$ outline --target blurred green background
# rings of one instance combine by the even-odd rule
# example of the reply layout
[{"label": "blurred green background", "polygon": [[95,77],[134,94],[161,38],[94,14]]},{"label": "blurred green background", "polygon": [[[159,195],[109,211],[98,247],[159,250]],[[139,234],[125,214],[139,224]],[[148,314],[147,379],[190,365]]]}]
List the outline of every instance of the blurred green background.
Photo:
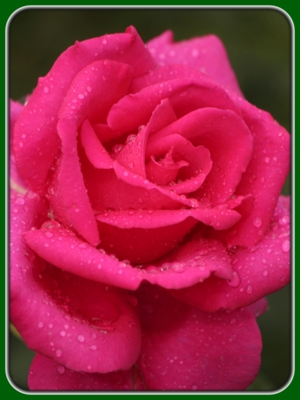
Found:
[{"label": "blurred green background", "polygon": [[[46,74],[60,53],[76,41],[109,33],[122,32],[130,25],[134,25],[145,42],[168,29],[173,30],[176,41],[213,33],[219,36],[225,45],[232,65],[245,97],[259,108],[269,111],[279,123],[291,131],[291,59],[292,55],[291,38],[292,33],[289,19],[283,14],[273,8],[230,8],[224,9],[216,8],[168,8],[74,8],[55,8],[25,9],[15,14],[8,24],[8,48],[9,94],[15,101],[30,93],[37,83],[37,78]],[[257,391],[268,391],[277,390],[287,383],[291,372],[291,289],[287,287],[281,291],[269,296],[269,311],[259,318],[264,345],[261,370],[256,380],[250,389]],[[27,373],[33,355],[19,339],[11,336],[9,350],[9,371],[11,379],[18,387],[26,389]],[[284,193],[288,194],[290,190],[289,178],[284,188]]]}]

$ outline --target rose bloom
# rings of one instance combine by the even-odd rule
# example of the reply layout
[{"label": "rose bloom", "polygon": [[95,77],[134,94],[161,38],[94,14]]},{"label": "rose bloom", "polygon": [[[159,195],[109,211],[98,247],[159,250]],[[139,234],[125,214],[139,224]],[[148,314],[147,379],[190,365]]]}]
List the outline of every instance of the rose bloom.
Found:
[{"label": "rose bloom", "polygon": [[125,33],[107,35],[76,43],[60,55],[47,75],[40,80],[24,106],[11,100],[11,189],[10,318],[26,344],[37,353],[30,368],[28,381],[31,390],[86,391],[174,390],[179,391],[244,390],[250,385],[259,370],[262,341],[256,318],[267,309],[265,296],[284,287],[289,281],[289,199],[279,196],[289,169],[289,134],[267,113],[248,103],[243,97],[221,41],[212,35],[175,43],[169,30],[145,45],[134,28],[130,26]]}]

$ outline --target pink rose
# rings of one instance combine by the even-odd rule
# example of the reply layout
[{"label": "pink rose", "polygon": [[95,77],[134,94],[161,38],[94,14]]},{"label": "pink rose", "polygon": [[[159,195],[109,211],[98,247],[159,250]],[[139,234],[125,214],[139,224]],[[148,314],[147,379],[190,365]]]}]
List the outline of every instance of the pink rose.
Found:
[{"label": "pink rose", "polygon": [[289,169],[289,134],[267,113],[250,104],[243,98],[221,41],[213,35],[173,44],[171,32],[166,32],[145,45],[132,26],[124,33],[104,36],[77,43],[62,53],[46,76],[41,78],[24,108],[15,102],[11,103],[13,146],[12,170],[15,190],[11,190],[11,319],[27,345],[37,353],[30,370],[28,385],[33,390],[244,390],[253,381],[260,367],[261,339],[255,318],[266,310],[265,296],[285,286],[289,280],[289,199],[279,196]]}]

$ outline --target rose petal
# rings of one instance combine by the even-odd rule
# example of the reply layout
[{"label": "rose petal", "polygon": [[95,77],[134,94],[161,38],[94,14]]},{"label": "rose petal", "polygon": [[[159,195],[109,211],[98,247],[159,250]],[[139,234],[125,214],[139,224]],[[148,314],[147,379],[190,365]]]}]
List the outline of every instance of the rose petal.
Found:
[{"label": "rose petal", "polygon": [[138,363],[143,374],[147,390],[187,390],[191,391],[226,390],[245,390],[254,379],[259,369],[262,344],[259,329],[253,316],[247,309],[230,312],[222,311],[212,314],[205,313],[177,301],[166,293],[156,287],[143,285],[138,293],[140,315],[143,333],[142,351]]},{"label": "rose petal", "polygon": [[[129,132],[136,129],[141,125],[145,125],[148,121],[154,109],[164,98],[168,98],[174,110],[177,117],[179,118],[186,114],[203,107],[214,107],[226,110],[226,109],[234,111],[239,115],[239,110],[222,87],[219,86],[213,81],[203,74],[197,74],[196,78],[177,79],[169,80],[149,86],[143,88],[137,93],[126,96],[113,106],[110,111],[107,120],[109,126],[113,129],[122,132]],[[161,69],[155,73],[160,76]]]},{"label": "rose petal", "polygon": [[291,154],[290,145],[290,136],[286,130],[282,127],[267,113],[257,108],[241,98],[235,98],[243,113],[243,118],[253,134],[253,155],[241,182],[236,191],[237,194],[245,195],[251,193],[255,199],[251,212],[235,227],[227,234],[227,241],[230,246],[236,245],[247,246],[255,245],[267,230],[275,209],[277,201],[290,168],[290,158]]},{"label": "rose petal", "polygon": [[101,222],[123,229],[139,228],[144,229],[152,229],[176,224],[181,222],[188,218],[193,218],[204,223],[204,224],[212,226],[216,229],[226,229],[226,226],[230,226],[235,224],[239,220],[240,216],[234,210],[218,208],[204,208],[202,209],[191,209],[169,210],[135,210],[131,209],[122,211],[106,211],[103,213],[96,215],[96,219]]},{"label": "rose petal", "polygon": [[[128,212],[116,213],[119,218],[115,219],[115,215],[112,215],[113,221],[113,226],[107,221],[107,217],[101,218],[101,215],[97,218],[99,222],[99,229],[101,240],[101,245],[105,250],[113,253],[121,260],[129,260],[131,264],[144,264],[156,260],[170,251],[178,245],[178,244],[197,222],[196,220],[188,217],[177,223],[170,221],[164,226],[154,227],[155,222],[152,222],[153,213],[148,220],[147,227],[142,227],[126,228],[118,226],[118,220],[122,219],[125,225],[128,218],[132,219],[133,212]],[[139,217],[148,216],[147,212],[134,216],[135,222]]]},{"label": "rose petal", "polygon": [[167,30],[165,33],[151,40],[147,43],[147,47],[152,55],[159,65],[177,64],[181,64],[196,68],[207,74],[218,82],[226,86],[241,95],[241,92],[235,75],[230,65],[226,51],[223,44],[217,36],[213,35],[209,35],[184,41],[177,43],[173,43],[173,33]]},{"label": "rose petal", "polygon": [[124,167],[133,172],[145,178],[146,178],[145,163],[145,149],[148,136],[149,132],[149,129],[142,127],[136,135],[133,134],[128,136],[125,144],[121,150],[114,159]]},{"label": "rose petal", "polygon": [[152,264],[146,268],[139,268],[130,266],[128,260],[118,261],[115,256],[108,256],[103,249],[98,250],[77,238],[73,233],[64,229],[49,221],[49,223],[45,223],[41,229],[26,232],[24,236],[27,244],[42,258],[51,264],[85,278],[95,281],[131,290],[135,290],[144,279],[152,283],[158,284],[166,288],[177,288],[188,287],[206,279],[213,273],[226,279],[231,279],[232,271],[224,245],[215,239],[201,239],[202,230],[200,228],[200,237],[196,236],[169,255]]},{"label": "rose petal", "polygon": [[[60,145],[59,139],[56,132],[56,126],[57,120],[54,116],[58,115],[61,104],[73,79],[82,68],[97,60],[113,60],[130,65],[134,72],[135,76],[142,75],[151,69],[155,68],[156,64],[136,31],[133,27],[129,27],[125,33],[103,36],[81,42],[77,42],[59,56],[51,70],[45,78],[40,78],[38,85],[20,116],[15,128],[15,155],[19,170],[22,171],[22,176],[32,189],[38,192],[44,190],[44,184],[47,178],[48,171],[51,166]],[[23,142],[23,147],[18,147],[24,133],[28,139]],[[48,151],[43,152],[40,148],[44,148]]]},{"label": "rose petal", "polygon": [[76,126],[72,120],[60,120],[58,127],[60,133],[62,137],[62,146],[63,152],[56,164],[56,168],[52,176],[50,185],[48,189],[48,196],[50,204],[56,219],[65,224],[66,227],[71,227],[74,229],[87,240],[94,245],[98,244],[99,240],[98,232],[92,209],[85,188],[78,157],[76,150],[77,144],[76,135]]},{"label": "rose petal", "polygon": [[79,71],[72,81],[60,108],[58,115],[59,119],[72,119],[76,121],[78,127],[85,118],[89,119],[91,123],[102,123],[106,122],[106,117],[108,112],[112,105],[124,96],[127,92],[133,76],[133,70],[126,64],[108,60],[101,61],[95,61]]},{"label": "rose petal", "polygon": [[96,168],[110,169],[113,168],[112,161],[111,157],[98,139],[90,122],[87,118],[82,124],[81,129],[81,141],[83,146],[85,150],[86,155],[89,160],[93,165]]},{"label": "rose petal", "polygon": [[[190,207],[197,207],[198,203],[196,199],[188,198],[184,195],[179,195],[171,190],[158,186],[140,176],[129,171],[122,166],[118,162],[114,162],[114,170],[118,178],[126,183],[132,187],[138,187],[142,188],[147,189],[149,198],[152,194],[154,198],[154,196],[161,197],[161,206],[159,207],[157,203],[150,198],[150,206],[146,207],[143,204],[143,208],[179,208],[181,204]],[[164,198],[158,195],[157,195],[156,191],[165,196]],[[142,204],[144,203],[144,199],[142,199]],[[130,205],[127,207],[130,208]]]},{"label": "rose petal", "polygon": [[232,280],[228,282],[212,277],[203,282],[190,288],[171,292],[175,297],[193,306],[205,311],[212,312],[221,308],[232,309],[249,305],[269,294],[281,289],[290,281],[290,229],[289,198],[280,197],[277,207],[268,231],[257,245],[246,249],[239,247],[234,250],[231,257],[234,274]]},{"label": "rose petal", "polygon": [[113,372],[105,374],[78,372],[69,369],[64,366],[65,365],[59,364],[48,358],[38,355],[35,356],[31,365],[28,377],[28,384],[31,391],[108,391],[143,390],[142,383],[136,368],[132,367],[130,370]]},{"label": "rose petal", "polygon": [[176,181],[178,173],[182,167],[187,167],[189,164],[185,161],[181,160],[177,162],[173,160],[172,153],[173,150],[172,147],[162,160],[155,161],[157,160],[152,155],[146,165],[146,174],[148,179],[154,183],[158,185],[163,186],[174,183]]},{"label": "rose petal", "polygon": [[[140,343],[140,329],[136,314],[131,301],[125,292],[88,280],[73,275],[49,265],[35,255],[23,240],[22,233],[26,229],[39,227],[42,220],[46,219],[46,209],[45,205],[38,196],[29,192],[26,196],[12,194],[11,235],[10,305],[10,316],[12,322],[28,346],[35,351],[61,362],[72,369],[106,373],[114,370],[130,368],[138,356]],[[41,230],[47,239],[51,240],[51,227],[57,228],[57,222],[51,221]]]},{"label": "rose petal", "polygon": [[[17,120],[20,114],[24,107],[22,104],[16,101],[10,100],[9,105],[9,146],[10,160],[9,169],[10,183],[13,188],[20,192],[26,193],[26,185],[23,181],[19,174],[16,164],[15,157],[12,151],[13,145],[14,127]],[[23,141],[19,142],[19,146],[23,146]],[[22,139],[26,139],[26,135],[23,135]]]},{"label": "rose petal", "polygon": [[[78,233],[95,246],[99,241],[97,229],[81,172],[77,152],[77,131],[82,121],[87,118],[101,122],[101,119],[106,117],[107,112],[111,105],[126,93],[132,76],[131,71],[127,65],[110,61],[96,61],[79,72],[74,79],[65,97],[59,113],[60,117],[57,128],[62,144],[62,154],[59,172],[55,174],[49,196],[50,203],[56,217],[68,226],[73,226]],[[112,80],[115,82],[114,90],[110,89]],[[109,93],[105,98],[100,94]]]}]

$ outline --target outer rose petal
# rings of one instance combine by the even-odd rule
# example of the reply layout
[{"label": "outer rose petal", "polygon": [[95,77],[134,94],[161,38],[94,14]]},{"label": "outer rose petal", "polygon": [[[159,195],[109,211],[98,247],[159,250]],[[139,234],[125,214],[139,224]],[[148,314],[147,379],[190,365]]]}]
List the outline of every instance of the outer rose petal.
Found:
[{"label": "outer rose petal", "polygon": [[259,369],[262,344],[259,330],[254,317],[248,310],[236,310],[232,312],[221,311],[211,314],[205,313],[176,301],[165,292],[157,288],[144,285],[140,289],[138,294],[140,315],[143,333],[142,351],[138,363],[144,376],[145,383],[147,390],[191,390],[195,391],[218,390],[245,390],[254,379]]},{"label": "outer rose petal", "polygon": [[109,61],[96,61],[80,71],[75,77],[63,101],[59,114],[59,120],[57,126],[57,131],[61,141],[61,149],[62,153],[60,165],[56,167],[58,171],[54,175],[49,192],[49,200],[55,216],[67,226],[73,226],[76,231],[88,241],[96,246],[99,241],[97,227],[84,183],[77,152],[77,133],[82,122],[87,118],[95,122],[103,122],[106,117],[109,108],[126,93],[132,78],[132,70],[125,64]]},{"label": "outer rose petal", "polygon": [[243,113],[243,118],[254,136],[253,147],[253,155],[251,160],[240,184],[237,188],[236,194],[243,195],[251,193],[255,198],[251,212],[238,224],[228,234],[226,238],[229,245],[251,246],[258,242],[262,236],[267,230],[275,209],[277,201],[289,171],[291,150],[290,149],[290,136],[288,132],[275,121],[271,115],[257,108],[241,98],[235,98]]},{"label": "outer rose petal", "polygon": [[144,268],[130,267],[128,260],[118,261],[115,256],[108,256],[103,249],[98,250],[77,238],[73,233],[64,229],[49,221],[39,230],[33,230],[25,234],[26,243],[43,259],[60,268],[91,280],[132,290],[136,290],[142,281],[146,280],[153,284],[157,284],[168,289],[188,287],[206,279],[213,273],[228,280],[232,278],[232,270],[229,263],[229,259],[223,244],[215,239],[200,239],[196,236],[173,252]]},{"label": "outer rose petal", "polygon": [[[130,368],[136,360],[139,354],[141,337],[139,324],[135,311],[132,306],[133,302],[123,291],[80,278],[49,265],[35,255],[23,240],[22,235],[23,230],[39,226],[41,218],[45,219],[45,208],[38,196],[33,197],[29,192],[27,197],[19,195],[12,198],[11,233],[10,310],[11,320],[29,347],[34,350],[64,364],[71,369],[84,371],[105,373],[116,370]],[[56,226],[57,222],[51,221],[50,226]],[[49,229],[45,234],[51,237],[51,233]]]},{"label": "outer rose petal", "polygon": [[[73,79],[80,70],[94,61],[108,59],[128,64],[133,68],[135,76],[143,75],[151,69],[155,68],[156,64],[136,31],[133,27],[129,27],[126,32],[121,34],[107,35],[76,43],[60,55],[50,71],[45,78],[40,78],[37,86],[19,119],[15,129],[15,154],[18,166],[23,178],[29,185],[31,189],[38,192],[43,191],[48,172],[59,148],[60,143],[56,131],[57,116],[62,102]],[[18,147],[24,133],[28,137],[23,143],[23,148]],[[42,149],[47,149],[43,153]]]},{"label": "outer rose petal", "polygon": [[[12,187],[20,192],[25,192],[27,187],[19,175],[14,155],[12,151],[14,127],[19,115],[25,106],[16,101],[10,100],[9,107],[9,133],[10,137],[9,139],[10,145],[9,143],[10,151],[10,169],[9,173],[10,177],[10,183]],[[23,145],[23,141],[19,143],[19,147]],[[22,138],[25,139],[25,137]]]},{"label": "outer rose petal", "polygon": [[207,74],[218,82],[228,87],[235,92],[241,95],[240,89],[234,73],[230,65],[226,51],[220,39],[214,35],[205,36],[175,43],[173,41],[173,34],[170,30],[148,42],[147,46],[154,58],[159,65],[178,64],[188,65],[197,69]]},{"label": "outer rose petal", "polygon": [[221,308],[230,309],[234,309],[251,304],[265,296],[282,288],[290,281],[290,227],[289,198],[285,198],[281,196],[280,198],[268,231],[257,245],[247,249],[241,248],[237,248],[235,253],[231,256],[234,275],[230,283],[213,277],[200,284],[194,286],[190,288],[171,292],[175,297],[193,306],[205,311],[212,312]]},{"label": "outer rose petal", "polygon": [[138,371],[134,366],[130,370],[113,372],[106,374],[90,373],[73,371],[60,364],[40,355],[36,355],[31,365],[28,378],[28,383],[30,390],[41,391],[109,391],[144,390],[139,375]]}]

